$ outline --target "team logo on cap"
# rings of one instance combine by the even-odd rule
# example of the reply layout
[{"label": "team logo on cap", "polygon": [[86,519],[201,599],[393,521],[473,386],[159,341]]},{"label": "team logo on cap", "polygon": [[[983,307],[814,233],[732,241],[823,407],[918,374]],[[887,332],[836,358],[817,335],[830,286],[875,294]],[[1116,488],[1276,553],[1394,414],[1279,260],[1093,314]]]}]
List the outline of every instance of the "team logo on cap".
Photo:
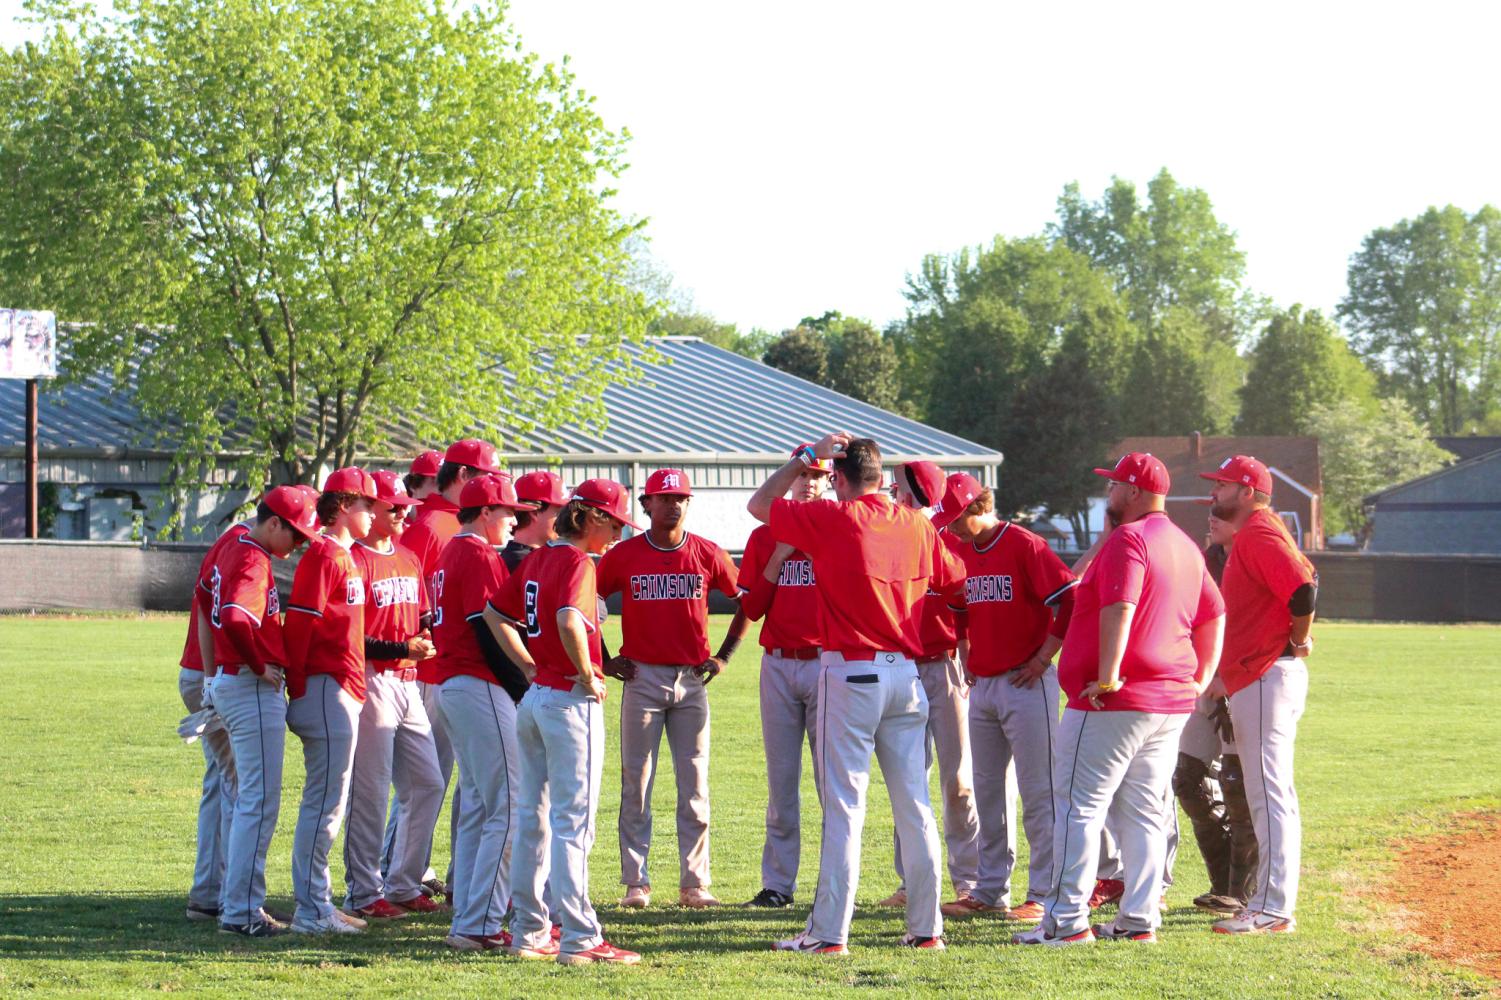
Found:
[{"label": "team logo on cap", "polygon": [[665,488],[681,488],[681,477],[675,473],[669,473],[663,476],[662,485]]}]

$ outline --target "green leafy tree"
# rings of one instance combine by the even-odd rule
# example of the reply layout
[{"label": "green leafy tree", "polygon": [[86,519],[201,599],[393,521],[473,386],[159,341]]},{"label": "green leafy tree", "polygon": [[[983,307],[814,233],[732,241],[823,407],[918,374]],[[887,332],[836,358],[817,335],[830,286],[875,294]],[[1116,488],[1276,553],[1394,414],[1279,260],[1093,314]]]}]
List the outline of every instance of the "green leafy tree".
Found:
[{"label": "green leafy tree", "polygon": [[800,326],[784,332],[767,347],[763,359],[767,365],[820,385],[829,385],[829,353],[826,338],[820,331]]},{"label": "green leafy tree", "polygon": [[1354,354],[1335,325],[1317,310],[1305,311],[1297,304],[1272,317],[1249,354],[1249,370],[1240,392],[1241,404],[1235,432],[1248,435],[1299,435],[1307,433],[1311,411],[1316,407],[1351,401],[1373,420],[1378,409],[1374,376]]},{"label": "green leafy tree", "polygon": [[231,440],[247,450],[250,474],[301,482],[381,445],[381,428],[400,417],[437,440],[472,429],[502,410],[515,431],[603,414],[596,401],[626,343],[643,335],[650,310],[630,280],[627,241],[636,228],[611,210],[608,183],[622,169],[624,135],[609,132],[567,71],[524,54],[498,3],[461,7],[420,0],[117,0],[109,17],[82,5],[44,4],[45,37],[0,57],[0,295],[10,305],[56,308],[61,318],[87,323],[68,345],[67,374],[132,367],[140,407],[169,426],[186,459],[214,454]]},{"label": "green leafy tree", "polygon": [[1384,488],[1434,471],[1454,457],[1431,441],[1427,430],[1406,402],[1397,398],[1380,399],[1374,419],[1359,401],[1349,398],[1326,404],[1314,404],[1309,413],[1307,432],[1319,438],[1323,488],[1323,519],[1326,536],[1346,532],[1364,535],[1367,523],[1363,501],[1365,497]]},{"label": "green leafy tree", "polygon": [[714,345],[759,361],[774,338],[765,331],[757,329],[742,334],[735,324],[722,322],[707,314],[689,310],[681,312],[664,312],[655,317],[650,324],[650,333],[655,336],[681,336],[696,337]]},{"label": "green leafy tree", "polygon": [[874,326],[864,320],[844,319],[839,325],[836,338],[831,345],[830,384],[836,391],[884,409],[890,409],[896,404],[899,393],[898,360],[894,349]]},{"label": "green leafy tree", "polygon": [[1370,233],[1350,262],[1347,294],[1338,311],[1350,330],[1356,351],[1381,374],[1385,386],[1401,394],[1424,420],[1445,435],[1481,429],[1501,408],[1501,210],[1487,204],[1471,216],[1451,205]]}]

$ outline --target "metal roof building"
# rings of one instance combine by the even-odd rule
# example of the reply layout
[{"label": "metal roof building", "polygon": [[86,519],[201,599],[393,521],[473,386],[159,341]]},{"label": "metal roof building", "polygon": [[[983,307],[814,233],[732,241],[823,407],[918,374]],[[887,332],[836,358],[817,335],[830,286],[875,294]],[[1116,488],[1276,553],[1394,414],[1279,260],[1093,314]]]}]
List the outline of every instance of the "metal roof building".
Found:
[{"label": "metal roof building", "polygon": [[[997,451],[853,399],[694,338],[659,338],[628,348],[640,377],[606,389],[601,400],[609,418],[601,431],[576,426],[519,434],[505,413],[477,422],[470,433],[496,442],[512,471],[555,467],[569,484],[597,475],[617,479],[637,491],[653,469],[669,465],[686,470],[696,490],[689,528],[738,550],[753,524],[744,509],[746,498],[771,470],[781,465],[794,445],[838,429],[879,440],[889,465],[914,458],[932,459],[951,471],[965,470],[993,486],[1003,456]],[[119,537],[121,529],[93,511],[119,509],[127,499],[146,514],[170,467],[171,453],[146,444],[155,434],[131,404],[128,391],[118,391],[104,375],[42,394],[40,412],[40,481],[59,485],[64,507],[82,505],[82,514],[67,512],[83,537]],[[0,535],[18,535],[12,511],[19,512],[23,443],[21,382],[0,382]],[[217,533],[222,518],[250,492],[226,483],[223,491],[192,499],[185,515],[188,535]],[[407,427],[392,427],[387,434],[398,454],[368,458],[370,467],[403,467],[411,454],[443,443],[418,441]]]}]

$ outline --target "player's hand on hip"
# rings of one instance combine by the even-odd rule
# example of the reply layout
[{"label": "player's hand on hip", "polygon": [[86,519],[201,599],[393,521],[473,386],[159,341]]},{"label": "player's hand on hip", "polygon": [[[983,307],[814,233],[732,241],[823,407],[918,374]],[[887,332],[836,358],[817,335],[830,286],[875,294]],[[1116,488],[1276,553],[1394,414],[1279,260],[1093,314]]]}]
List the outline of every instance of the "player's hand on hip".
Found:
[{"label": "player's hand on hip", "polygon": [[1220,699],[1228,697],[1228,693],[1222,677],[1217,673],[1203,688],[1201,693],[1212,699]]},{"label": "player's hand on hip", "polygon": [[1035,655],[1025,663],[1011,671],[1010,683],[1015,687],[1024,688],[1032,688],[1052,664]]},{"label": "player's hand on hip", "polygon": [[436,653],[436,649],[430,638],[423,635],[418,635],[408,640],[407,645],[412,658],[416,660],[425,660],[433,657]]},{"label": "player's hand on hip", "polygon": [[1125,682],[1119,680],[1109,687],[1102,685],[1097,679],[1089,683],[1080,693],[1095,709],[1103,709],[1103,700],[1106,695],[1120,691]]},{"label": "player's hand on hip", "polygon": [[1308,635],[1302,643],[1293,644],[1293,655],[1298,658],[1303,659],[1311,655],[1313,651],[1314,642],[1311,635]]},{"label": "player's hand on hip", "polygon": [[638,669],[635,663],[630,658],[623,656],[614,656],[603,665],[604,673],[608,676],[626,682],[633,680],[637,676]]},{"label": "player's hand on hip", "polygon": [[694,673],[702,683],[706,685],[722,672],[725,666],[725,662],[715,657],[711,657],[692,669]]},{"label": "player's hand on hip", "polygon": [[845,448],[854,437],[850,433],[842,431],[830,433],[813,445],[814,455],[820,459],[831,459],[843,455]]},{"label": "player's hand on hip", "polygon": [[581,676],[575,676],[575,680],[584,690],[587,696],[603,705],[608,693],[603,681],[592,670]]},{"label": "player's hand on hip", "polygon": [[268,684],[278,691],[282,689],[285,679],[284,669],[277,665],[267,664],[259,679]]}]

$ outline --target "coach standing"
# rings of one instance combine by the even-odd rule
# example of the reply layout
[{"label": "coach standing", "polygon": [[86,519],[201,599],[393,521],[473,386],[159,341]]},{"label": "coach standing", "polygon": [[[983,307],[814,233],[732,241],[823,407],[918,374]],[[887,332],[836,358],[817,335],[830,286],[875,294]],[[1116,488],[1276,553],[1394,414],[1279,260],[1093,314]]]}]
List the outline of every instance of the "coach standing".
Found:
[{"label": "coach standing", "polygon": [[1252,457],[1234,456],[1205,478],[1216,482],[1212,490],[1215,515],[1238,526],[1223,577],[1227,624],[1220,680],[1227,695],[1259,851],[1256,889],[1240,914],[1214,923],[1214,931],[1227,934],[1292,933],[1300,864],[1301,820],[1293,778],[1294,736],[1307,699],[1308,677],[1304,660],[1313,650],[1309,634],[1315,610],[1317,575],[1271,507],[1272,480],[1266,466]]},{"label": "coach standing", "polygon": [[[1130,453],[1111,470],[1094,470],[1110,479],[1106,512],[1115,527],[1082,577],[1060,659],[1059,680],[1068,700],[1060,725],[1055,780],[1058,798],[1054,835],[1054,882],[1039,927],[1012,937],[1016,943],[1059,945],[1087,943],[1098,937],[1154,942],[1166,848],[1169,790],[1181,729],[1216,667],[1223,635],[1224,605],[1196,544],[1167,518],[1163,507],[1171,483],[1164,465],[1150,454]],[[1100,837],[1108,812],[1120,841],[1127,882],[1116,919],[1091,929],[1089,896],[1096,874]]]},{"label": "coach standing", "polygon": [[[814,565],[824,638],[817,722],[819,743],[815,771],[824,814],[819,880],[813,909],[804,932],[774,945],[776,950],[826,954],[845,954],[858,877],[871,755],[874,751],[882,768],[903,850],[908,895],[905,946],[942,950],[942,917],[939,910],[939,847],[924,768],[923,746],[929,707],[914,660],[921,652],[921,611],[926,592],[955,593],[963,584],[963,569],[924,515],[897,505],[882,493],[881,453],[875,441],[835,432],[799,452],[760,487],[747,504],[751,515],[770,526],[774,539],[806,553]],[[805,467],[825,458],[834,459],[833,485],[838,501],[793,502],[783,498]]]}]

